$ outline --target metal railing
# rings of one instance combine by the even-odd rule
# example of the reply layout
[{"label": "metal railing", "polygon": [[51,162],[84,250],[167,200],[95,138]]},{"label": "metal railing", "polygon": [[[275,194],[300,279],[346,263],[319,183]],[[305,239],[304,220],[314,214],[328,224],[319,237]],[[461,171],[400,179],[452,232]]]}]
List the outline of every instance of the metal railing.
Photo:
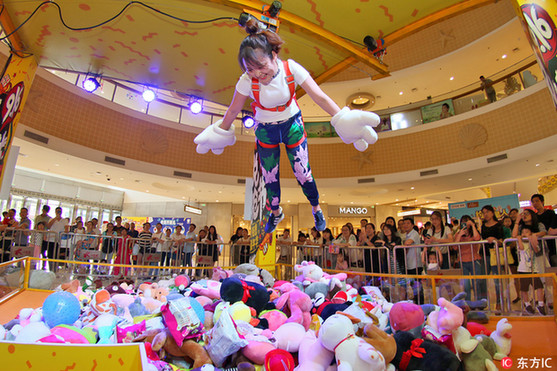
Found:
[{"label": "metal railing", "polygon": [[[547,272],[513,275],[507,248],[517,239],[509,239],[488,249],[488,241],[459,242],[435,245],[396,246],[392,248],[354,246],[348,247],[309,245],[277,245],[275,272],[278,279],[292,279],[297,276],[296,265],[305,260],[320,261],[323,270],[331,273],[342,272],[348,274],[348,283],[358,287],[371,284],[380,288],[391,301],[412,300],[418,303],[435,303],[438,297],[443,296],[450,300],[463,289],[467,294],[467,299],[476,302],[486,301],[487,310],[505,313],[524,312],[523,302],[517,307],[512,300],[512,282],[519,296],[520,287],[517,283],[520,279],[541,280],[546,298],[545,303],[551,302],[551,296],[555,297],[554,268],[548,268]],[[93,277],[108,281],[123,276],[136,280],[162,278],[175,273],[201,277],[211,277],[213,266],[234,267],[252,258],[255,253],[247,245],[222,243],[193,243],[187,246],[184,242],[173,242],[164,247],[158,240],[96,235],[85,235],[72,233],[60,234],[54,242],[48,232],[30,230],[28,247],[33,245],[33,255],[36,255],[37,241],[47,242],[46,251],[40,243],[41,252],[45,252],[49,259],[32,257],[30,268],[53,270],[61,269],[60,276],[64,277],[65,272],[70,276],[78,278]],[[444,247],[456,254],[451,260],[450,268],[431,271],[424,270],[423,250]],[[23,247],[12,244],[9,249],[16,259],[0,265],[9,266],[22,261],[14,256],[24,253]],[[548,258],[547,241],[557,240],[557,236],[540,238],[544,260]],[[54,244],[52,260],[48,253],[48,242]],[[489,252],[493,257],[494,267],[488,259]],[[411,255],[416,264],[408,264]],[[7,241],[14,241],[13,236],[8,236]],[[65,260],[56,258],[66,256]]]}]

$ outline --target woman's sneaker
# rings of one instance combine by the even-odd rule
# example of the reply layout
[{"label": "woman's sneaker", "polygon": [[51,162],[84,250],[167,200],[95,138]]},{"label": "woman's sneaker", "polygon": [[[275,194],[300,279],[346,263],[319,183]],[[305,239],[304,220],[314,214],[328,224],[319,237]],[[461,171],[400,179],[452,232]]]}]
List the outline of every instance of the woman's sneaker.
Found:
[{"label": "woman's sneaker", "polygon": [[324,217],[323,212],[320,210],[312,214],[314,215],[315,227],[317,230],[318,231],[324,231],[326,228],[326,221]]},{"label": "woman's sneaker", "polygon": [[265,227],[265,233],[272,233],[277,227],[280,222],[284,219],[284,215],[282,211],[282,208],[279,208],[280,213],[277,217],[272,211]]}]

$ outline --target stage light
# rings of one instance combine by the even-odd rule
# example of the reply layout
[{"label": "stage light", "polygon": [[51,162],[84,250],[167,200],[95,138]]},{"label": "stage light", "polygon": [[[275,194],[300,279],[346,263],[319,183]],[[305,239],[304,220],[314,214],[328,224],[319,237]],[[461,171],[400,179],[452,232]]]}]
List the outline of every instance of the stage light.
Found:
[{"label": "stage light", "polygon": [[253,117],[249,114],[251,113],[244,112],[243,114],[242,123],[245,129],[250,129],[255,125],[255,121]]},{"label": "stage light", "polygon": [[143,91],[142,96],[145,102],[149,103],[156,99],[156,93],[151,89],[149,88],[147,88]]},{"label": "stage light", "polygon": [[273,1],[269,8],[269,15],[274,18],[276,18],[278,15],[282,7],[282,5],[280,1]]},{"label": "stage light", "polygon": [[199,98],[195,97],[190,97],[189,107],[190,111],[194,114],[198,114],[202,111],[203,107],[203,100]]},{"label": "stage light", "polygon": [[88,92],[92,93],[97,90],[100,86],[99,82],[96,78],[91,76],[88,76],[83,80],[82,85],[83,89]]}]

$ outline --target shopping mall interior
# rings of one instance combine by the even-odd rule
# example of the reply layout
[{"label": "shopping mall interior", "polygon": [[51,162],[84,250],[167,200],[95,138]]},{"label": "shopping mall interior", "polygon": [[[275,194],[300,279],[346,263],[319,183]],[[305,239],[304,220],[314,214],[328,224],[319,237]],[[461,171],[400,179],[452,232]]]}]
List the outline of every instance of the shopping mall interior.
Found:
[{"label": "shopping mall interior", "polygon": [[[306,5],[288,4],[310,21],[327,24],[306,38],[298,25],[287,23],[279,31],[286,42],[282,58],[294,58],[308,69],[325,92],[340,106],[349,105],[376,112],[382,117],[378,142],[363,153],[341,142],[329,125],[329,117],[302,91],[297,92],[308,132],[311,164],[329,226],[336,231],[344,224],[365,218],[379,224],[388,216],[412,209],[446,210],[449,203],[518,193],[521,202],[543,188],[547,206],[557,203],[554,138],[556,113],[544,78],[524,30],[510,2],[480,1],[458,10],[446,2],[431,1],[411,14],[401,4],[393,21],[376,14],[378,26],[345,27],[345,19],[328,13],[326,21]],[[114,31],[107,26],[75,34],[64,28],[54,10],[46,7],[16,33],[40,64],[12,143],[19,148],[11,191],[3,201],[3,209],[27,206],[34,217],[43,205],[63,206],[65,217],[99,218],[104,222],[119,214],[125,217],[191,217],[196,224],[213,224],[226,239],[237,227],[250,225],[244,218],[245,180],[252,175],[254,133],[236,121],[238,143],[219,156],[196,154],[193,137],[225,112],[240,70],[234,56],[244,31],[231,21],[213,22],[212,26],[187,24],[183,33],[163,18],[157,20],[158,31],[139,36],[131,31],[133,17],[149,18],[149,10],[130,8],[129,18],[115,19]],[[309,206],[286,161],[281,165],[282,197],[286,217],[278,229],[307,230],[313,225]],[[385,35],[388,46],[380,57],[387,74],[376,67],[379,58],[368,53],[361,58],[362,40],[366,34]],[[200,2],[190,12],[199,18],[208,13],[238,15],[233,1],[223,6]],[[83,13],[103,18],[87,5],[72,8],[64,3],[64,17],[76,24],[83,23]],[[480,74],[493,80],[498,100],[490,105],[480,86]],[[20,24],[26,17],[23,3],[9,2],[13,24]],[[87,93],[81,85],[88,76],[99,76],[101,85],[94,93]],[[191,97],[203,97],[203,111],[196,116],[189,111]],[[436,111],[444,101],[450,103],[450,116],[440,120]],[[431,13],[428,24],[416,25],[412,22],[418,12]],[[141,94],[146,87],[153,87],[157,98],[146,104]],[[329,31],[342,37],[338,47],[323,40]],[[366,213],[339,214],[339,207],[364,208]],[[184,212],[185,204],[202,209],[201,215]],[[363,15],[358,8],[341,14],[358,19]],[[10,50],[4,46],[2,57],[5,61]],[[48,36],[38,30],[48,27]]]},{"label": "shopping mall interior", "polygon": [[[182,240],[171,270],[162,271],[163,260],[149,261],[144,256],[160,254],[136,243],[122,249],[122,278],[134,267],[132,280],[168,278],[183,297],[186,290],[173,275],[191,267],[191,277],[211,274],[208,268],[227,259],[231,266],[261,258],[256,246],[247,252],[228,242],[239,226],[250,230],[255,177],[256,129],[272,125],[248,125],[255,109],[247,103],[232,118],[236,141],[219,155],[199,152],[193,139],[223,117],[238,93],[236,83],[248,64],[238,65],[238,49],[247,32],[239,24],[247,19],[277,33],[285,41],[277,57],[298,62],[336,105],[378,114],[377,142],[362,151],[344,139],[306,80],[296,91],[297,103],[302,112],[310,162],[326,224],[337,237],[348,222],[358,228],[362,219],[380,226],[389,216],[397,220],[410,215],[419,228],[438,210],[446,222],[454,209],[474,206],[476,200],[510,196],[519,208],[530,208],[532,194],[543,194],[546,208],[557,208],[557,85],[556,81],[557,11],[556,1],[490,0],[351,0],[282,0],[160,0],[156,1],[80,0],[0,0],[0,63],[7,66],[0,81],[3,124],[21,101],[14,125],[0,128],[3,161],[0,206],[2,210],[27,208],[33,221],[45,206],[62,208],[61,217],[70,221],[98,219],[102,231],[118,216],[137,225],[159,218],[182,220],[201,226],[215,226],[222,243],[192,268],[192,254],[202,255]],[[369,243],[357,257],[321,245],[318,249],[290,246],[297,259],[277,251],[270,261],[276,280],[294,278],[294,265],[312,257],[331,271],[334,263],[345,271],[342,289],[354,284],[351,299],[373,298],[379,324],[388,299],[378,304],[379,295],[397,295],[419,304],[436,303],[441,281],[478,298],[481,281],[486,285],[480,305],[492,318],[483,322],[495,333],[502,314],[513,315],[513,360],[542,358],[546,365],[555,361],[555,266],[532,274],[532,294],[521,290],[517,277],[501,276],[510,265],[505,251],[504,261],[486,266],[498,277],[463,278],[464,264],[451,264],[446,281],[423,274],[414,256],[414,266],[399,270],[395,250],[399,246],[405,263],[410,261],[407,247],[392,242],[391,249]],[[16,290],[0,300],[0,324],[16,316],[21,305],[41,305],[54,287],[30,291],[32,272],[80,275],[79,290],[92,275],[101,281],[120,277],[113,266],[104,271],[101,259],[112,262],[112,252],[104,252],[104,239],[126,237],[96,234],[98,259],[83,258],[80,263],[45,249],[44,241],[61,251],[62,238],[41,241],[42,252],[69,259],[61,262],[40,260],[38,242],[34,257],[0,263],[0,280],[17,271]],[[283,219],[277,226],[278,235],[288,228],[295,239],[298,232],[309,233],[316,220],[289,162],[287,150],[281,145],[280,184]],[[20,346],[0,343],[2,355],[21,363]],[[16,75],[26,83],[17,101],[4,99],[17,88]],[[26,364],[56,357],[57,351],[44,355],[34,350]],[[365,275],[369,285],[380,282],[385,291],[363,292]],[[80,353],[66,354],[60,347],[58,360],[76,360]],[[453,256],[446,245],[444,253],[433,252],[433,259]],[[106,364],[117,361],[111,354],[98,353]],[[526,304],[536,294],[537,312]],[[14,258],[3,243],[3,260]],[[387,256],[371,270],[373,257]],[[484,253],[470,264],[488,259],[483,240]],[[430,299],[423,300],[426,286],[430,284]],[[85,274],[72,264],[87,265]],[[467,226],[455,225],[464,234]],[[64,253],[74,254],[73,245]],[[234,260],[234,253],[246,258]]]}]

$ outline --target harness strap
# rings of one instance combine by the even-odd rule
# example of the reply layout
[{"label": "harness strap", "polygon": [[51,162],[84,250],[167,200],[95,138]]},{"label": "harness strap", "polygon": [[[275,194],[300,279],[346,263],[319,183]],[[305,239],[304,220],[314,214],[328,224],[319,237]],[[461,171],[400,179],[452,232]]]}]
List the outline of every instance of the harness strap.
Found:
[{"label": "harness strap", "polygon": [[288,61],[283,61],[282,60],[286,76],[285,79],[288,85],[290,96],[290,98],[286,104],[271,108],[264,107],[260,102],[260,83],[258,79],[252,77],[252,89],[254,100],[251,104],[252,111],[255,113],[256,109],[259,109],[276,112],[283,112],[291,103],[295,98],[295,84],[294,77],[289,68]]}]

